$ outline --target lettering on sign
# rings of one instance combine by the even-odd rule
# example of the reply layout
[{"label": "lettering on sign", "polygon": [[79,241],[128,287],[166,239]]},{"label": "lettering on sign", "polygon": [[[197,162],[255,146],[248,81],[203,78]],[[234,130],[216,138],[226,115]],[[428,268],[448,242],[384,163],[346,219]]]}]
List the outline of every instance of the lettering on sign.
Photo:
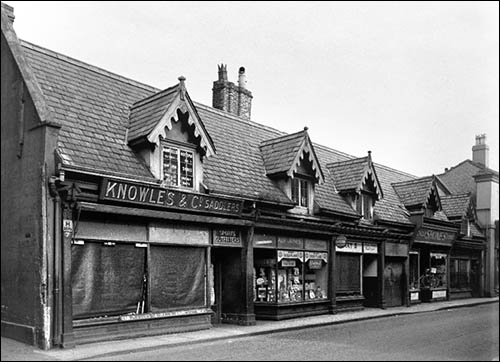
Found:
[{"label": "lettering on sign", "polygon": [[447,241],[451,241],[454,239],[455,235],[454,233],[425,229],[419,229],[417,234],[417,238],[420,238],[426,240]]},{"label": "lettering on sign", "polygon": [[138,314],[133,314],[120,316],[120,321],[144,320],[178,316],[183,316],[197,314],[207,313],[210,311],[206,309],[196,309],[194,310],[175,311],[169,312],[154,312]]},{"label": "lettering on sign", "polygon": [[303,252],[295,251],[290,251],[278,250],[278,262],[282,260],[281,259],[285,258],[288,259],[298,259],[301,261],[303,261],[303,256],[304,258]]},{"label": "lettering on sign", "polygon": [[362,243],[358,242],[346,242],[345,246],[342,247],[338,245],[336,245],[336,251],[341,252],[361,253],[362,253],[363,249],[362,248]]},{"label": "lettering on sign", "polygon": [[282,263],[282,267],[295,267],[296,265],[296,260],[292,260],[284,259],[280,262]]},{"label": "lettering on sign", "polygon": [[433,291],[432,294],[432,298],[446,298],[446,290],[442,290],[438,291]]},{"label": "lettering on sign", "polygon": [[363,245],[363,249],[364,253],[371,254],[377,254],[378,252],[378,248],[377,244],[365,243]]},{"label": "lettering on sign", "polygon": [[324,252],[305,252],[305,261],[307,261],[311,259],[317,259],[325,261],[326,264],[328,261],[328,253]]},{"label": "lettering on sign", "polygon": [[73,224],[72,220],[68,219],[64,219],[63,222],[63,229],[64,235],[67,239],[68,238],[70,237],[73,230]]},{"label": "lettering on sign", "polygon": [[243,201],[239,201],[220,197],[216,197],[203,194],[192,193],[178,190],[120,181],[104,178],[101,186],[100,199],[153,206],[168,209],[184,210],[202,212],[237,215],[241,214],[242,206]]},{"label": "lettering on sign", "polygon": [[216,229],[218,230],[214,230],[214,234],[213,243],[214,245],[235,246],[241,246],[241,239],[239,231],[233,230],[220,230]]}]

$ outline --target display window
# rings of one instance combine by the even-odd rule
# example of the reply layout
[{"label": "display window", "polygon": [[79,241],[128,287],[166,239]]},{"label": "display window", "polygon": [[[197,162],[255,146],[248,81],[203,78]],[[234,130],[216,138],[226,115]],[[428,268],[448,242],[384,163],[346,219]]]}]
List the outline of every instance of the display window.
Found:
[{"label": "display window", "polygon": [[410,252],[409,255],[409,289],[412,290],[416,290],[420,289],[419,266],[419,253],[417,252]]},{"label": "display window", "polygon": [[468,259],[461,259],[455,258],[451,260],[450,271],[450,287],[456,289],[471,289],[471,279],[472,281],[471,272],[471,261]]},{"label": "display window", "polygon": [[306,252],[294,250],[272,250],[254,249],[254,261],[255,265],[254,290],[255,293],[254,300],[258,302],[269,302],[288,303],[326,299],[328,296],[328,270],[327,265],[328,257],[328,253],[324,252]]},{"label": "display window", "polygon": [[336,272],[337,294],[342,295],[354,295],[361,294],[361,258],[360,254],[336,253]]},{"label": "display window", "polygon": [[431,286],[433,288],[445,288],[447,285],[447,254],[441,253],[430,253],[430,273],[433,277],[433,282]]}]

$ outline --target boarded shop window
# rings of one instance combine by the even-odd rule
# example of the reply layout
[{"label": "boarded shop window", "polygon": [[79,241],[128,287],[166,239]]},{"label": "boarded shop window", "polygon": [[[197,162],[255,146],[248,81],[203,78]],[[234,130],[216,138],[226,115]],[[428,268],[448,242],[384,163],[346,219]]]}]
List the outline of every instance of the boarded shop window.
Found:
[{"label": "boarded shop window", "polygon": [[205,252],[205,248],[185,247],[159,246],[150,246],[151,262],[149,267],[151,287],[151,310],[156,311],[168,309],[196,307],[202,307],[206,306],[205,300],[206,295],[205,290],[205,271],[206,267]]},{"label": "boarded shop window", "polygon": [[336,256],[336,276],[337,290],[338,294],[360,294],[361,292],[360,258],[360,255],[343,253],[338,253]]},{"label": "boarded shop window", "polygon": [[133,245],[117,243],[113,246],[106,246],[101,242],[87,242],[83,245],[72,245],[72,272],[73,314],[75,318],[81,318],[97,316],[122,314],[135,311],[137,304],[141,299],[145,267],[145,249],[137,248]]}]

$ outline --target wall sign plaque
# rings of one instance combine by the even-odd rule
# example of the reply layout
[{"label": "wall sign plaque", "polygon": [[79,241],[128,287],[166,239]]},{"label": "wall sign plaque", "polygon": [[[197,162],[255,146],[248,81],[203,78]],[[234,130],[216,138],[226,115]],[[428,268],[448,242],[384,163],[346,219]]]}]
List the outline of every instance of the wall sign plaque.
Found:
[{"label": "wall sign plaque", "polygon": [[240,232],[236,230],[227,230],[215,229],[213,232],[213,244],[215,245],[228,246],[241,246],[242,244],[240,234]]}]

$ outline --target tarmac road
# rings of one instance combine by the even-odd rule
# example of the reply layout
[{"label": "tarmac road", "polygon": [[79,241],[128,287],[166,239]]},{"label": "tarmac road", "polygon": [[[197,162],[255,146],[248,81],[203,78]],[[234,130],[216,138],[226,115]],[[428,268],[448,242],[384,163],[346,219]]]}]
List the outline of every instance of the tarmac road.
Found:
[{"label": "tarmac road", "polygon": [[489,304],[410,315],[403,315],[371,320],[366,320],[344,324],[310,328],[242,338],[224,340],[116,355],[94,360],[155,360],[159,361],[182,360],[312,360],[471,360],[498,361],[499,351],[499,303]]}]

